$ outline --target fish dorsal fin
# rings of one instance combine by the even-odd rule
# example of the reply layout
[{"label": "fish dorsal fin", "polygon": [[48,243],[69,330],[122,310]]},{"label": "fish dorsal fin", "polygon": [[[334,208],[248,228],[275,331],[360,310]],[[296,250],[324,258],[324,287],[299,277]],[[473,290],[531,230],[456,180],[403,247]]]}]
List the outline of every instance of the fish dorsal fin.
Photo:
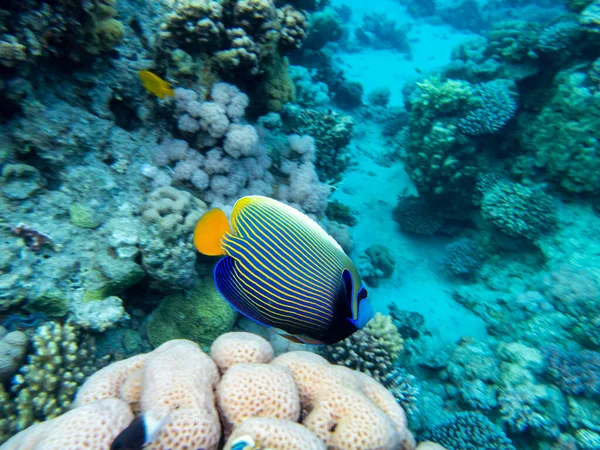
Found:
[{"label": "fish dorsal fin", "polygon": [[276,208],[290,219],[308,230],[316,236],[322,241],[332,246],[335,250],[344,255],[345,253],[339,244],[315,221],[306,215],[291,206],[268,197],[257,195],[241,197],[234,206],[231,221],[232,225],[235,231],[237,225],[236,222],[238,216],[243,215],[246,208],[250,206],[254,206],[264,210],[269,207]]},{"label": "fish dorsal fin", "polygon": [[222,210],[215,208],[205,213],[197,223],[194,232],[194,244],[198,251],[203,254],[209,256],[219,256],[225,254],[221,244],[222,238],[231,231],[227,217]]},{"label": "fish dorsal fin", "polygon": [[214,269],[214,278],[216,287],[223,298],[235,309],[243,315],[259,324],[263,326],[269,327],[262,319],[259,313],[252,309],[251,305],[253,300],[252,299],[242,285],[237,282],[237,270],[235,266],[235,261],[231,256],[226,256],[217,263]]}]

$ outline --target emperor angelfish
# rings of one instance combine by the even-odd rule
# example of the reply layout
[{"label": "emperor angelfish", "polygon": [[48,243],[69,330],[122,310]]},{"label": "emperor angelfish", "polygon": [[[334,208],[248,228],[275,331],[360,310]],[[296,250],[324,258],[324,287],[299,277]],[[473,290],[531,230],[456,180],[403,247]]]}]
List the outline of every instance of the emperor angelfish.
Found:
[{"label": "emperor angelfish", "polygon": [[225,255],[214,268],[214,279],[219,293],[241,314],[265,326],[283,330],[281,334],[292,341],[314,344],[331,344],[341,341],[366,325],[373,313],[356,267],[334,239],[312,219],[288,205],[263,196],[246,196],[237,201],[232,212],[230,225],[224,212],[219,209],[209,210],[197,223],[194,233],[194,244],[200,253],[211,256]]}]

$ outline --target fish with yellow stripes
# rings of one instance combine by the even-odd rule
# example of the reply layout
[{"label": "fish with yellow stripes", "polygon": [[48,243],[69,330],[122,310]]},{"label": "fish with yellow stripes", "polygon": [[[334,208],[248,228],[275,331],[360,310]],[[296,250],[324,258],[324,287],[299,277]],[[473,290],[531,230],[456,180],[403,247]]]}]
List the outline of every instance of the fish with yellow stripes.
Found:
[{"label": "fish with yellow stripes", "polygon": [[217,288],[223,297],[243,315],[263,325],[279,329],[283,336],[293,341],[314,344],[331,344],[341,341],[366,325],[373,313],[356,267],[334,239],[312,219],[290,206],[264,196],[246,196],[236,202],[231,215],[231,226],[223,210],[217,209],[209,210],[197,223],[194,233],[194,244],[200,253],[211,256],[225,255],[215,266],[214,277]]}]

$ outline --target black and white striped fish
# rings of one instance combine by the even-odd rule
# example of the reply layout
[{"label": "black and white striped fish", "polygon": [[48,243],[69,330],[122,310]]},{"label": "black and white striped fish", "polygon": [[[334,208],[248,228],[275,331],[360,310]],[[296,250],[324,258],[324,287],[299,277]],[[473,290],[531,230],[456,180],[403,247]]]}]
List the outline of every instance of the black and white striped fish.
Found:
[{"label": "black and white striped fish", "polygon": [[264,196],[249,196],[238,199],[233,210],[230,225],[224,212],[216,208],[208,212],[199,220],[194,233],[194,243],[201,253],[212,256],[225,255],[217,264],[214,271],[215,283],[222,296],[241,313],[261,324],[283,330],[282,336],[294,341],[315,344],[331,344],[346,338],[366,325],[373,315],[365,290],[355,266],[336,241],[312,219],[290,206]]}]

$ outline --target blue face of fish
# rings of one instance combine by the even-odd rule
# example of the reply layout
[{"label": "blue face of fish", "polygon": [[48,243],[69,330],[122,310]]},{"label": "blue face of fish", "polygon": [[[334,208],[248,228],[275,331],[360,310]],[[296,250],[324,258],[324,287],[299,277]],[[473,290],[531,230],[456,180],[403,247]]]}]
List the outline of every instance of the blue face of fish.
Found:
[{"label": "blue face of fish", "polygon": [[215,284],[222,296],[243,315],[263,325],[281,330],[283,336],[293,341],[314,344],[331,344],[344,339],[365,325],[373,314],[367,298],[367,292],[360,282],[356,268],[338,244],[313,220],[291,207],[265,197],[251,196],[239,199],[233,210],[230,227],[225,214],[218,210],[209,211],[197,224],[194,236],[195,245],[204,255],[225,255],[217,264],[214,273]]}]

